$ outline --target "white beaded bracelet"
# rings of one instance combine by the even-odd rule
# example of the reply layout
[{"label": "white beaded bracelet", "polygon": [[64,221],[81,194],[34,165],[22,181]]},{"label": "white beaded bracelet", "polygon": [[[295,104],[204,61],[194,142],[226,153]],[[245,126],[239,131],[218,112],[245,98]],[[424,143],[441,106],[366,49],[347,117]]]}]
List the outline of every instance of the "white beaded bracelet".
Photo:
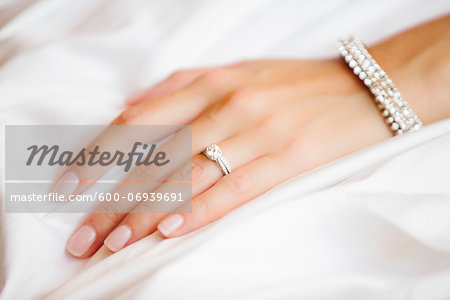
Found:
[{"label": "white beaded bracelet", "polygon": [[351,39],[339,41],[338,46],[339,51],[355,75],[359,77],[370,90],[375,97],[375,100],[381,112],[394,135],[398,135],[407,132],[415,131],[421,128],[422,124],[416,114],[409,108],[408,104],[402,97],[400,93],[391,80],[371,56],[362,42],[357,39],[349,38]]}]

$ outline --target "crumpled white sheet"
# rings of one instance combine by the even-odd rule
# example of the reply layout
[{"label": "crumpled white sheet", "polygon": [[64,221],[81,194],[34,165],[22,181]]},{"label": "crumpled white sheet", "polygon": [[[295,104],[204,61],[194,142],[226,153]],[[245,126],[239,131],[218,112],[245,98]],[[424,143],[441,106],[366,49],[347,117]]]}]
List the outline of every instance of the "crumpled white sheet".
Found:
[{"label": "crumpled white sheet", "polygon": [[[183,238],[165,240],[153,235],[113,255],[103,248],[90,260],[74,259],[64,252],[65,242],[82,214],[1,214],[0,262],[3,287],[1,299],[107,299],[281,299],[450,299],[450,119],[426,127],[419,132],[395,138],[293,179],[214,223]],[[221,64],[252,58],[271,57],[311,57],[335,55],[334,40],[352,33],[371,43],[408,27],[450,12],[448,1],[406,0],[394,1],[284,1],[266,0],[242,1],[46,0],[5,0],[0,3],[0,117],[2,124],[105,124],[120,111],[125,97],[150,85],[176,69]],[[2,130],[0,151],[4,153],[4,134]]]}]

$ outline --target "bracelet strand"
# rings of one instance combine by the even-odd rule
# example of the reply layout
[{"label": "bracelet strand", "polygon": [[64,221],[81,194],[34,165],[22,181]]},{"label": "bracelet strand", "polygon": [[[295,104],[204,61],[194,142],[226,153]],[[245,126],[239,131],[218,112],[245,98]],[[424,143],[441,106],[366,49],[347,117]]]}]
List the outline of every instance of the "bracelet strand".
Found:
[{"label": "bracelet strand", "polygon": [[374,96],[377,104],[388,125],[395,135],[404,134],[402,133],[415,131],[421,128],[422,124],[416,114],[412,111],[407,102],[402,97],[400,93],[392,81],[376,62],[369,53],[367,49],[361,41],[357,39],[351,38],[347,40],[342,40],[337,43],[339,52],[355,75],[359,77],[369,89]]}]

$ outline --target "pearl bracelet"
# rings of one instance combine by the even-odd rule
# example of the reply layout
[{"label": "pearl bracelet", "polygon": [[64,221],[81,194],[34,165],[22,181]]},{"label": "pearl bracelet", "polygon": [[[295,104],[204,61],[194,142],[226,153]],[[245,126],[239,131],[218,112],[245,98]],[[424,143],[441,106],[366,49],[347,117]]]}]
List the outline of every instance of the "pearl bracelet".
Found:
[{"label": "pearl bracelet", "polygon": [[361,41],[357,39],[351,38],[347,40],[338,41],[338,50],[352,70],[354,74],[358,76],[370,90],[375,97],[375,100],[388,125],[395,135],[398,135],[407,132],[415,131],[421,128],[422,124],[416,114],[409,108],[408,104],[402,97],[400,93],[391,80],[371,56]]}]

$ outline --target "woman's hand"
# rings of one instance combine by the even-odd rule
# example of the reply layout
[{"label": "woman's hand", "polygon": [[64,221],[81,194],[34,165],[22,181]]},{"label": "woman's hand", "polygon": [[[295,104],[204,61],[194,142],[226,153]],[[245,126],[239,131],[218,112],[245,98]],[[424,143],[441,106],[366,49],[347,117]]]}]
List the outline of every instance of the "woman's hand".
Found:
[{"label": "woman's hand", "polygon": [[[66,249],[76,257],[89,257],[104,243],[114,252],[158,230],[166,237],[181,236],[211,222],[269,190],[289,178],[388,138],[391,134],[367,90],[340,60],[307,61],[291,60],[265,60],[245,62],[219,68],[189,70],[176,73],[130,102],[129,108],[116,119],[113,124],[135,125],[148,124],[192,124],[192,193],[192,213],[132,213],[127,214],[99,213],[88,215],[69,240]],[[448,48],[449,16],[401,34],[371,49],[371,53],[397,85],[405,98],[424,124],[448,117],[450,110],[445,83],[450,65]],[[234,171],[223,177],[218,166],[199,152],[213,142],[219,145]],[[138,166],[128,177],[134,180],[153,176]],[[83,169],[75,168],[71,170],[76,178],[83,178]],[[102,140],[113,142],[103,135]],[[79,184],[75,192],[82,190]]]},{"label": "woman's hand", "polygon": [[[144,124],[192,124],[192,150],[195,155],[192,159],[192,213],[161,214],[151,213],[138,213],[122,214],[98,213],[89,215],[68,243],[68,250],[76,256],[86,257],[94,253],[103,242],[114,252],[158,230],[165,236],[172,237],[183,235],[211,222],[269,190],[287,179],[340,157],[378,142],[391,136],[369,94],[340,60],[307,61],[287,60],[246,61],[222,68],[182,71],[174,74],[133,101],[131,106],[115,120],[113,124],[133,125]],[[234,171],[224,177],[217,165],[199,152],[212,142],[219,145]],[[147,172],[141,170],[131,172],[130,178],[146,179]]]}]

